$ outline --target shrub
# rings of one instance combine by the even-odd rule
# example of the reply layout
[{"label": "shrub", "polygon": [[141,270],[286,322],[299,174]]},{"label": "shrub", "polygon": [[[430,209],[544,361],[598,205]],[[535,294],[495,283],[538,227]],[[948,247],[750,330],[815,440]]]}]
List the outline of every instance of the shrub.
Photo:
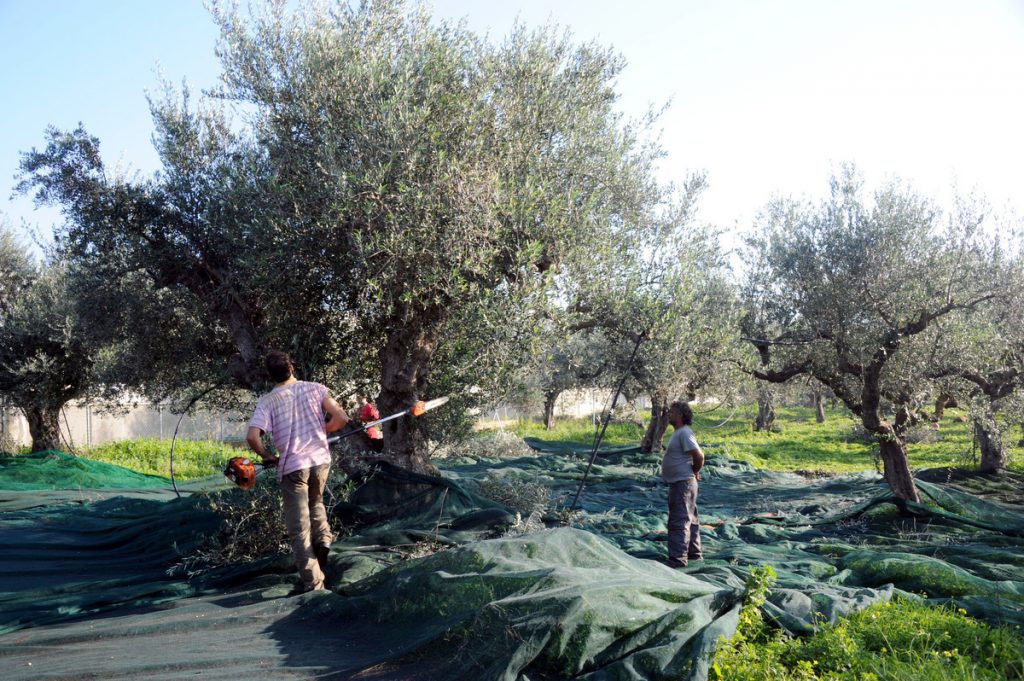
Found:
[{"label": "shrub", "polygon": [[529,516],[535,513],[543,513],[548,507],[550,503],[551,491],[544,485],[518,476],[506,475],[498,477],[488,477],[479,483],[478,489],[480,494],[506,506],[524,516]]},{"label": "shrub", "polygon": [[467,456],[478,458],[487,458],[496,457],[513,458],[527,456],[531,456],[535,453],[528,447],[520,436],[510,431],[501,429],[490,431],[485,431],[476,434],[464,441],[457,443],[443,445],[434,450],[432,458],[439,459]]},{"label": "shrub", "polygon": [[[290,548],[283,519],[283,499],[279,484],[271,470],[258,475],[255,487],[248,491],[236,488],[214,492],[202,492],[197,494],[221,520],[218,533],[205,539],[196,549],[171,570],[180,570],[190,578],[216,568],[287,554]],[[335,537],[346,533],[346,528],[336,521],[333,510],[336,505],[350,499],[355,486],[337,467],[333,467],[325,489],[324,502]]]},{"label": "shrub", "polygon": [[968,616],[965,610],[947,606],[934,607],[904,598],[876,604],[824,628],[818,633],[806,639],[786,637],[781,631],[769,629],[755,606],[771,582],[758,577],[756,568],[750,580],[737,631],[731,640],[721,642],[712,666],[711,679],[746,681],[773,679],[781,681],[915,679],[940,681],[1024,679],[1024,661],[1020,653],[1024,643],[1019,631],[1005,627],[992,627]]}]

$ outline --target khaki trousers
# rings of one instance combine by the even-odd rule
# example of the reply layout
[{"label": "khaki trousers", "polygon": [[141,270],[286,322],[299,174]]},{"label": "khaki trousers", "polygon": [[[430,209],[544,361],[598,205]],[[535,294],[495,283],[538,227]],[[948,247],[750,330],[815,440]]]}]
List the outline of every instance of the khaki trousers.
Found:
[{"label": "khaki trousers", "polygon": [[330,545],[333,540],[327,515],[323,502],[323,495],[331,464],[325,464],[311,469],[301,469],[283,476],[281,483],[283,498],[283,516],[299,574],[307,591],[322,588],[324,584],[324,576],[315,557],[315,546]]}]

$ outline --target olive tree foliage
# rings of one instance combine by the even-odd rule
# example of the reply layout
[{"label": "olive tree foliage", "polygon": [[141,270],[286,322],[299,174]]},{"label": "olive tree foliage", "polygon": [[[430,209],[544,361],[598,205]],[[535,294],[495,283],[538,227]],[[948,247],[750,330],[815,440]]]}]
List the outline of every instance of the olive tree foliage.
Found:
[{"label": "olive tree foliage", "polygon": [[[650,309],[642,309],[642,296],[660,284],[665,275],[656,267],[665,237],[690,218],[692,203],[703,187],[703,176],[694,176],[680,192],[670,185],[659,189],[652,185],[651,206],[655,205],[659,192],[663,200],[656,210],[648,212],[643,223],[632,225],[613,222],[607,239],[592,243],[570,260],[562,261],[553,280],[544,321],[534,329],[541,351],[522,367],[521,389],[524,393],[541,394],[544,424],[551,429],[557,398],[567,390],[584,388],[614,388],[625,373],[635,340],[649,324]],[[631,384],[625,392],[636,394]]]},{"label": "olive tree foliage", "polygon": [[[1024,261],[1019,232],[1005,225],[1001,228],[994,260],[987,265],[990,275],[998,280],[998,292],[990,304],[936,327],[934,352],[937,358],[932,373],[941,400],[952,398],[970,413],[974,426],[976,445],[980,453],[979,468],[984,473],[997,473],[1008,464],[1008,449],[1004,440],[1006,425],[1024,422]],[[985,208],[972,201],[960,204],[960,211],[980,224],[986,221]]]},{"label": "olive tree foliage", "polygon": [[0,215],[0,316],[9,314],[16,301],[25,290],[30,286],[37,276],[37,268],[27,248],[18,238],[8,224],[5,216]]},{"label": "olive tree foliage", "polygon": [[884,476],[897,498],[918,500],[906,451],[906,436],[928,391],[935,360],[933,332],[942,321],[959,318],[990,303],[998,293],[998,280],[990,275],[995,253],[992,245],[978,222],[956,212],[945,219],[935,206],[895,181],[883,186],[868,200],[856,172],[848,167],[832,178],[830,196],[818,205],[786,203],[768,212],[751,239],[750,248],[765,255],[765,266],[745,290],[745,296],[761,295],[783,309],[774,337],[755,339],[758,356],[747,368],[758,379],[780,383],[808,373],[830,389],[878,440]]},{"label": "olive tree foliage", "polygon": [[60,448],[60,413],[69,401],[86,396],[93,383],[93,354],[83,341],[78,318],[68,290],[68,272],[65,264],[51,261],[40,266],[35,264],[28,251],[7,228],[0,226],[0,358],[0,392],[23,413],[29,425],[32,451]]},{"label": "olive tree foliage", "polygon": [[576,328],[600,328],[607,339],[605,385],[612,388],[623,376],[627,393],[649,395],[652,402],[652,418],[643,442],[644,451],[658,450],[667,425],[668,404],[677,399],[692,400],[699,396],[722,397],[731,387],[729,357],[736,338],[736,300],[719,243],[720,233],[697,221],[697,202],[706,185],[703,174],[694,174],[668,196],[657,215],[652,215],[648,230],[632,239],[621,239],[604,252],[593,252],[585,270],[564,281],[566,298],[574,302],[566,310],[575,320]]},{"label": "olive tree foliage", "polygon": [[[615,110],[615,82],[624,62],[608,49],[576,43],[555,28],[516,29],[500,43],[481,38],[462,26],[432,20],[422,7],[392,0],[350,4],[341,1],[302,7],[293,15],[282,1],[245,13],[233,5],[214,3],[213,15],[221,30],[222,86],[195,106],[189,95],[170,92],[152,105],[163,170],[148,181],[113,177],[103,169],[96,140],[80,129],[69,133],[50,131],[46,150],[25,155],[23,188],[63,207],[69,223],[61,237],[69,252],[103,278],[141,276],[154,291],[168,291],[178,313],[204,322],[187,334],[199,340],[197,364],[243,387],[260,388],[262,355],[271,346],[290,351],[306,378],[378,384],[378,409],[388,414],[445,391],[464,399],[471,384],[495,395],[497,382],[531,346],[531,332],[544,318],[554,273],[617,235],[642,229],[661,197],[650,168],[658,147],[644,142],[643,123],[627,124]],[[385,456],[405,467],[432,471],[427,452],[429,419],[390,421],[385,428]]]},{"label": "olive tree foliage", "polygon": [[600,328],[589,328],[559,335],[551,334],[552,338],[545,351],[536,355],[536,361],[525,366],[528,374],[524,382],[526,389],[539,394],[542,399],[543,411],[542,420],[546,429],[553,429],[556,402],[562,394],[568,391],[600,386],[607,379],[606,372],[612,362],[608,338]]},{"label": "olive tree foliage", "polygon": [[258,247],[262,236],[257,184],[267,172],[256,172],[251,164],[259,154],[230,131],[225,110],[212,105],[193,108],[186,93],[179,103],[170,88],[164,101],[150,101],[155,127],[153,139],[164,168],[152,178],[126,177],[106,170],[100,154],[100,142],[81,127],[69,132],[48,128],[46,148],[23,154],[19,187],[24,192],[34,191],[37,202],[60,205],[67,221],[55,233],[61,250],[77,267],[90,334],[119,349],[110,366],[119,369],[108,377],[110,386],[122,384],[140,388],[157,398],[197,386],[231,382],[252,389],[264,383],[254,364],[270,340],[276,341],[272,329],[263,329],[263,308],[272,302],[283,303],[288,295],[272,285],[284,279]]},{"label": "olive tree foliage", "polygon": [[661,291],[655,293],[654,305],[661,308],[659,315],[651,320],[647,336],[639,347],[635,363],[630,373],[631,382],[651,399],[651,418],[641,444],[641,451],[659,451],[668,425],[669,405],[675,400],[692,401],[702,397],[710,401],[727,402],[737,384],[735,373],[728,359],[734,356],[737,340],[737,307],[734,289],[727,277],[721,254],[717,252],[711,234],[707,241],[692,240],[677,251],[678,261],[667,263]]},{"label": "olive tree foliage", "polygon": [[[431,363],[446,344],[475,348],[477,365],[504,349],[491,341],[492,325],[511,326],[510,339],[524,340],[537,324],[554,274],[623,231],[638,231],[660,197],[650,171],[655,149],[642,145],[635,128],[624,123],[615,111],[614,81],[624,64],[611,51],[592,45],[578,46],[552,27],[530,33],[520,27],[495,45],[458,26],[432,23],[422,8],[380,1],[351,9],[345,4],[307,13],[299,24],[279,12],[247,22],[236,12],[220,12],[227,95],[262,112],[254,130],[270,157],[289,218],[315,239],[336,243],[348,256],[328,263],[325,288],[338,296],[337,305],[355,316],[354,338],[361,346],[376,348],[381,390],[378,400],[382,412],[398,410],[431,390],[432,375],[447,372]],[[424,450],[424,434],[412,423],[398,419],[385,426],[386,449],[408,462]],[[451,324],[468,307],[475,326]],[[485,374],[476,371],[471,379],[488,382]]]}]

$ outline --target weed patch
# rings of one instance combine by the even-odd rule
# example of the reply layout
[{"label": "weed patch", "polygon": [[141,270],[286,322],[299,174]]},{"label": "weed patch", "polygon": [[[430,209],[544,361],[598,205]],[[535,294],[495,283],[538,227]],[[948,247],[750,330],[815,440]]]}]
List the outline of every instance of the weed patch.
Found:
[{"label": "weed patch", "polygon": [[[251,491],[234,488],[216,492],[202,492],[197,494],[221,520],[217,534],[208,537],[190,554],[186,556],[170,572],[180,572],[190,578],[214,569],[290,553],[290,548],[283,518],[283,499],[279,483],[272,472],[265,472],[257,477],[256,485]],[[346,534],[347,529],[337,522],[333,509],[339,503],[348,502],[356,486],[337,468],[332,468],[324,494],[324,503],[335,537]]]},{"label": "weed patch", "polygon": [[943,681],[1015,679],[1024,678],[1024,639],[1018,629],[990,626],[966,615],[966,611],[949,606],[933,607],[903,598],[870,606],[807,638],[789,637],[765,623],[759,609],[774,581],[774,570],[767,566],[752,569],[737,631],[733,638],[721,642],[713,662],[710,678],[720,681],[761,681],[766,678],[784,681],[816,681],[907,679]]},{"label": "weed patch", "polygon": [[[144,474],[166,477],[170,477],[170,461],[171,439],[141,438],[107,443],[83,450],[80,455],[86,458],[123,466]],[[191,480],[206,477],[221,471],[227,460],[239,454],[239,450],[226,443],[204,440],[186,440],[178,439],[175,443],[174,473],[177,480]]]}]

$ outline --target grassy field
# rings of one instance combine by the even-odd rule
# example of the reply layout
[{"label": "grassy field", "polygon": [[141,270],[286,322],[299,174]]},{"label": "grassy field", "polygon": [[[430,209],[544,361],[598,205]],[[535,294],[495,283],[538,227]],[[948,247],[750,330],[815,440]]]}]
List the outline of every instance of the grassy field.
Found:
[{"label": "grassy field", "polygon": [[[169,478],[171,439],[141,438],[133,440],[125,440],[103,444],[78,452],[80,456],[126,467],[141,473]],[[225,443],[207,440],[186,440],[178,439],[175,443],[174,459],[175,477],[179,480],[191,480],[221,473],[227,460],[235,456],[249,453]]]},{"label": "grassy field", "polygon": [[[785,407],[778,411],[777,425],[781,432],[755,432],[752,426],[757,406],[749,405],[732,411],[721,408],[703,412],[697,408],[693,426],[699,442],[708,454],[720,453],[735,459],[745,460],[756,466],[776,470],[840,473],[874,469],[877,447],[845,410],[829,410],[825,424],[815,422],[813,409],[806,407]],[[912,430],[908,451],[912,467],[916,469],[946,466],[971,466],[976,463],[972,427],[957,410],[949,410],[937,429],[929,424]],[[590,419],[558,419],[552,431],[546,431],[540,422],[522,419],[509,427],[514,433],[546,440],[592,442],[597,430]],[[628,444],[640,442],[644,429],[630,424],[610,424],[604,440],[608,444]],[[1019,446],[1020,429],[1014,428],[1004,436],[1010,446],[1011,468],[1024,471],[1024,448]]]}]

